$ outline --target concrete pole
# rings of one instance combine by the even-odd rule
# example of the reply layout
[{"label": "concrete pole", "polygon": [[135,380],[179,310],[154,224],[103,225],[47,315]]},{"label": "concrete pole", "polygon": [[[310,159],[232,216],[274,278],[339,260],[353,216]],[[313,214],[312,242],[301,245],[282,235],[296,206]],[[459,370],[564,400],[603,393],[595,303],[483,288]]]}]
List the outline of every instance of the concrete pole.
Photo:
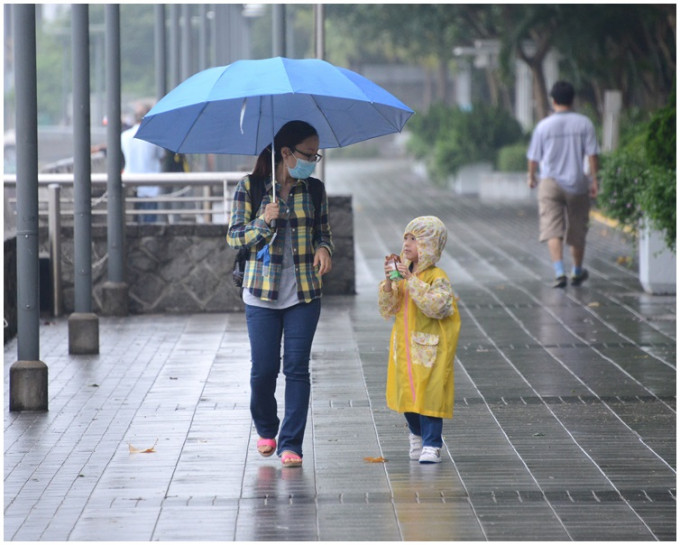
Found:
[{"label": "concrete pole", "polygon": [[102,314],[112,316],[125,316],[129,315],[128,294],[128,285],[125,281],[124,253],[125,245],[124,211],[125,207],[121,175],[121,104],[120,5],[108,3],[105,7],[105,23],[106,29],[105,40],[107,109],[108,124],[107,129],[107,230],[108,278],[103,287],[102,300]]},{"label": "concrete pole", "polygon": [[286,21],[285,4],[272,4],[272,21],[273,23],[272,32],[273,57],[286,57]]},{"label": "concrete pole", "polygon": [[18,360],[10,367],[9,388],[9,411],[34,410],[48,410],[48,370],[46,364],[39,360],[39,323],[40,319],[39,290],[38,195],[37,81],[36,60],[35,5],[19,4],[13,7],[16,110],[17,176],[17,262]]},{"label": "concrete pole", "polygon": [[159,100],[167,93],[167,57],[166,53],[167,43],[166,23],[165,8],[165,4],[158,4],[154,6],[155,14],[155,58],[156,80],[156,99]]},{"label": "concrete pole", "polygon": [[98,317],[92,312],[91,213],[90,111],[89,28],[89,7],[85,4],[73,4],[72,9],[73,88],[74,148],[74,253],[75,311],[69,318],[69,354],[99,354],[99,328]]}]

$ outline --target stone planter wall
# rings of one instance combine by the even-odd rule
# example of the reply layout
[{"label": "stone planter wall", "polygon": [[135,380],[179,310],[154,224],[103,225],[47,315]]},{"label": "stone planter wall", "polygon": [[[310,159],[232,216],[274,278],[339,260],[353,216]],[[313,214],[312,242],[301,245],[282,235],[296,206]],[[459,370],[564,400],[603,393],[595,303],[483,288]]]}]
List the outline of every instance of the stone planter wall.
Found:
[{"label": "stone planter wall", "polygon": [[639,270],[640,282],[645,292],[656,295],[671,294],[676,294],[676,255],[667,248],[663,234],[649,228],[643,224],[639,230]]},{"label": "stone planter wall", "polygon": [[[242,311],[243,307],[239,291],[233,284],[231,274],[236,251],[226,245],[226,225],[139,224],[126,226],[126,281],[129,287],[129,309],[131,313],[185,313]],[[335,247],[332,272],[324,277],[324,295],[355,295],[355,274],[352,196],[329,196],[330,219]],[[107,279],[107,249],[106,226],[95,224],[92,228],[92,262],[93,312],[101,313],[103,286]],[[74,311],[73,227],[62,227],[62,284],[64,315]],[[9,239],[5,244],[5,317],[16,332],[16,319],[7,318],[12,311],[7,293],[16,293],[16,261],[11,250],[14,239]],[[46,227],[40,229],[40,255],[48,255],[48,235]],[[5,340],[10,331],[5,326]]]},{"label": "stone planter wall", "polygon": [[536,190],[531,190],[527,183],[527,176],[526,172],[502,172],[494,171],[486,174],[481,178],[479,186],[479,198],[484,202],[525,203],[536,202]]}]

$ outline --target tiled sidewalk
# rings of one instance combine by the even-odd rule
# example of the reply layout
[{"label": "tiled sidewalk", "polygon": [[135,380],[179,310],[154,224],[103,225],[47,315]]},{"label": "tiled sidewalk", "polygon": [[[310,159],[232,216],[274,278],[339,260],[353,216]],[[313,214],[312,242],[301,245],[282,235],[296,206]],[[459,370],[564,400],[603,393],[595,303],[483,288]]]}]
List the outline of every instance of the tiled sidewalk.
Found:
[{"label": "tiled sidewalk", "polygon": [[[46,413],[8,413],[7,378],[10,364],[16,360],[16,343],[5,345],[5,540],[83,541],[420,540],[463,541],[494,540],[676,540],[675,297],[653,297],[642,294],[634,272],[616,265],[617,256],[630,254],[630,247],[606,226],[591,229],[587,259],[592,279],[580,289],[555,290],[549,287],[550,268],[545,248],[536,242],[535,207],[482,202],[433,187],[411,175],[405,162],[329,162],[326,176],[330,193],[353,193],[358,295],[325,298],[312,356],[312,396],[302,469],[281,469],[278,459],[257,456],[248,408],[249,390],[248,345],[243,314],[171,315],[100,319],[100,356],[68,356],[65,318],[41,326],[41,357],[49,367],[50,410]],[[382,256],[398,250],[403,228],[412,217],[425,214],[438,214],[449,227],[449,241],[442,262],[457,290],[463,325],[456,364],[456,405],[454,419],[445,422],[445,455],[442,465],[422,466],[407,459],[407,432],[402,417],[388,410],[383,399],[389,322],[381,319],[376,311],[376,286],[382,274]],[[387,463],[366,463],[363,458],[383,456]],[[130,445],[142,450],[154,446],[153,453],[131,453]]]}]

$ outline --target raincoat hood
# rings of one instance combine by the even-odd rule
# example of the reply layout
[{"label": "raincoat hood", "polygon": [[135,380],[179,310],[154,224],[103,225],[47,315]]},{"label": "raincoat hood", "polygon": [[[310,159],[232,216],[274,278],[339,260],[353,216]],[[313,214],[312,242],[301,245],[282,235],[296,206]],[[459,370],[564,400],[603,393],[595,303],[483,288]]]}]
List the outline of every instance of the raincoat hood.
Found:
[{"label": "raincoat hood", "polygon": [[[416,237],[418,253],[418,262],[413,272],[417,273],[422,271],[437,263],[440,258],[447,241],[447,230],[443,222],[438,218],[434,216],[422,216],[414,219],[407,225],[404,234],[411,233]],[[409,262],[404,258],[403,253],[401,257],[402,261]]]}]

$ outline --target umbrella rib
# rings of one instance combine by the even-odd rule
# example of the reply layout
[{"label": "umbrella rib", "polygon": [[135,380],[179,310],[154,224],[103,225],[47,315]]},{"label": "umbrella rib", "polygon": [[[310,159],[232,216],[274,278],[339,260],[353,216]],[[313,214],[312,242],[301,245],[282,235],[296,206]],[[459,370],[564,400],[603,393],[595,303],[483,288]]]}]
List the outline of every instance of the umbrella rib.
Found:
[{"label": "umbrella rib", "polygon": [[188,130],[187,130],[178,147],[176,153],[186,153],[181,151],[180,151],[183,145],[186,141],[194,127],[198,121],[200,117],[203,112],[207,107],[209,101],[205,101],[202,105],[201,109],[199,111],[192,122]]},{"label": "umbrella rib", "polygon": [[315,95],[310,95],[311,98],[314,105],[321,115],[325,120],[328,127],[329,127],[330,131],[339,147],[343,147],[342,146],[339,139],[330,121],[323,110],[318,103]]}]

